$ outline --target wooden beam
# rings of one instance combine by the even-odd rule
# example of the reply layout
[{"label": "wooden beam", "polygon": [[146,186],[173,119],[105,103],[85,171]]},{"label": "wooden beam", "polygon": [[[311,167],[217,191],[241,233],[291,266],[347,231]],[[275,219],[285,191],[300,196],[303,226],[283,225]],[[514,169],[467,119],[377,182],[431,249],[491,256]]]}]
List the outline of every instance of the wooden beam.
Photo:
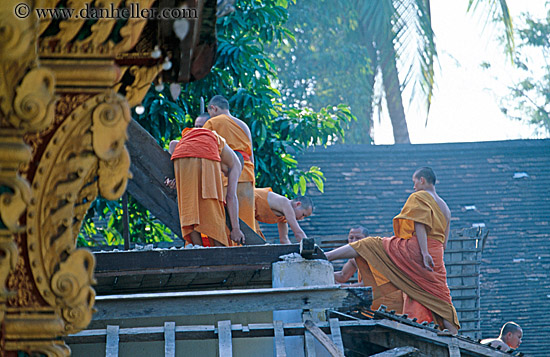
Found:
[{"label": "wooden beam", "polygon": [[170,159],[170,154],[159,146],[156,140],[138,123],[132,119],[127,128],[129,139],[125,144],[130,155],[131,163],[130,170],[133,175],[132,179],[128,181],[127,191],[139,202],[144,206],[158,219],[171,229],[173,233],[181,238],[181,229],[179,220],[176,191],[167,187],[164,183],[165,177],[174,178],[174,174],[173,165]]},{"label": "wooden beam", "polygon": [[383,352],[373,355],[370,356],[373,357],[393,357],[412,356],[418,356],[419,349],[409,346],[405,346],[407,347],[399,347]]},{"label": "wooden beam", "polygon": [[[226,290],[193,292],[97,296],[95,307],[98,311],[93,317],[94,321],[144,318],[155,317],[180,316],[248,312],[301,309],[332,308],[362,306],[369,306],[372,302],[372,289],[368,287],[341,288],[336,285],[320,286],[262,289]],[[204,306],[210,306],[209,311],[204,311]]]},{"label": "wooden beam", "polygon": [[317,326],[316,326],[314,322],[310,320],[306,320],[304,323],[305,328],[324,346],[331,356],[336,357],[344,357],[344,354],[340,350],[326,334]]},{"label": "wooden beam", "polygon": [[244,265],[251,265],[254,269],[261,268],[271,269],[271,264],[278,261],[280,256],[293,253],[299,253],[299,244],[276,244],[266,246],[220,247],[189,249],[140,251],[108,252],[98,252],[94,253],[96,260],[95,277],[117,276],[127,274],[145,274],[175,272],[203,271],[208,272],[215,271],[242,270]]}]

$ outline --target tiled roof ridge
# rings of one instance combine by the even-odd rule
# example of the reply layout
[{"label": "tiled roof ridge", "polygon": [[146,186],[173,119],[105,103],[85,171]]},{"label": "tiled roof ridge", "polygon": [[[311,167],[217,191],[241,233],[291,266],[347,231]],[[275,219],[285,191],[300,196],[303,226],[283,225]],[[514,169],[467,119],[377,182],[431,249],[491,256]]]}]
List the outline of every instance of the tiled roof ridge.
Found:
[{"label": "tiled roof ridge", "polygon": [[496,149],[500,148],[509,149],[517,148],[521,149],[538,148],[548,148],[550,151],[550,139],[521,139],[517,140],[492,141],[474,142],[433,143],[423,144],[404,144],[382,145],[358,144],[344,144],[330,145],[326,147],[309,147],[306,154],[314,154],[317,152],[343,152],[350,153],[370,151],[372,152],[381,151],[406,152],[412,150],[457,150],[474,151],[483,148],[492,149]]}]

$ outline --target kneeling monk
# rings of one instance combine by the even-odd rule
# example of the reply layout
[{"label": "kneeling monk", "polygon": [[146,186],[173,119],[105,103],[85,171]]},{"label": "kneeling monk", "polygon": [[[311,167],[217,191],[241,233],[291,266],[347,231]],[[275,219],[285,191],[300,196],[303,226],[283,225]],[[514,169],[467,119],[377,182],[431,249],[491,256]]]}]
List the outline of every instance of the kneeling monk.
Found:
[{"label": "kneeling monk", "polygon": [[288,237],[288,224],[291,227],[298,242],[307,236],[299,225],[297,221],[310,216],[313,211],[313,202],[309,197],[303,196],[299,196],[291,200],[281,195],[274,193],[270,187],[265,188],[255,188],[254,193],[256,228],[256,232],[263,236],[257,221],[270,224],[278,223],[279,238],[281,244],[289,244],[291,243]]},{"label": "kneeling monk", "polygon": [[414,193],[410,195],[401,212],[393,221],[395,237],[390,238],[368,237],[326,253],[328,260],[356,258],[356,262],[364,280],[375,281],[367,278],[378,272],[390,282],[380,285],[373,284],[373,298],[377,299],[393,292],[397,289],[401,290],[406,294],[403,307],[403,313],[420,321],[435,321],[455,335],[460,327],[455,309],[452,303],[450,293],[446,280],[446,271],[443,260],[444,251],[449,235],[451,214],[447,205],[437,194],[435,188],[436,177],[432,169],[426,167],[417,170],[413,175]]},{"label": "kneeling monk", "polygon": [[[213,245],[218,246],[228,246],[232,243],[227,239],[224,202],[227,201],[227,208],[233,229],[229,232],[231,240],[237,243],[244,243],[244,236],[239,227],[238,215],[237,182],[241,173],[242,167],[235,153],[227,145],[222,137],[207,129],[198,128],[194,129],[185,129],[182,133],[182,138],[179,142],[173,141],[170,145],[170,151],[174,165],[181,228],[184,240],[196,245],[203,245],[201,234],[207,235]],[[222,171],[227,177],[228,181],[226,198],[224,198],[222,178]]]}]

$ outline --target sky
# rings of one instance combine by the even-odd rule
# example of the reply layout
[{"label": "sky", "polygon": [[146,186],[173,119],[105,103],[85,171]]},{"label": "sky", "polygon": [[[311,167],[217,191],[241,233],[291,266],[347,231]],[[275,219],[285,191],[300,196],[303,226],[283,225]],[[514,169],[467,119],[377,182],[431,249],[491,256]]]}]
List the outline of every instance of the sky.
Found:
[{"label": "sky", "polygon": [[[408,106],[409,98],[404,98],[405,111],[407,119],[411,144],[430,143],[488,141],[501,140],[547,138],[547,134],[542,133],[533,126],[506,116],[500,110],[501,98],[509,93],[508,88],[522,76],[514,67],[504,53],[504,46],[496,39],[501,34],[495,26],[485,24],[485,18],[478,13],[466,13],[468,0],[453,1],[445,0],[433,0],[431,4],[432,22],[439,59],[435,80],[436,84],[427,126],[425,113],[418,109],[418,105]],[[520,14],[528,11],[536,17],[545,17],[545,0],[507,0],[513,22],[516,27],[521,25]],[[394,143],[390,121],[386,112],[382,112],[382,120],[375,119],[374,132],[374,140],[377,145]],[[481,65],[484,61],[491,65],[489,69],[483,69]]]}]

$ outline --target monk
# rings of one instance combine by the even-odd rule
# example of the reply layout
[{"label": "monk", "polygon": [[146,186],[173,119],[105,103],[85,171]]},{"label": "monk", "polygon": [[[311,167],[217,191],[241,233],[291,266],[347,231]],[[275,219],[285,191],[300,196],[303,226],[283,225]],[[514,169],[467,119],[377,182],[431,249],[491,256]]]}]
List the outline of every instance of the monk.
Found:
[{"label": "monk", "polygon": [[[386,278],[372,268],[372,276],[367,276],[366,282],[359,271],[358,276],[358,282],[351,284],[344,284],[354,275],[358,268],[355,258],[350,258],[344,265],[341,271],[334,272],[335,283],[339,284],[342,286],[363,286],[382,285],[389,282]],[[386,306],[388,310],[393,310],[397,313],[402,313],[403,307],[403,293],[399,290],[396,291],[374,300],[371,307],[374,311],[375,310],[382,305]],[[348,243],[351,244],[365,238],[369,235],[368,229],[360,225],[356,225],[351,228],[348,235]]]},{"label": "monk", "polygon": [[442,328],[446,328],[451,334],[457,334],[460,327],[455,309],[452,303],[449,289],[446,282],[446,272],[443,260],[443,255],[449,235],[451,213],[446,203],[437,195],[435,187],[436,177],[432,169],[428,167],[419,168],[413,175],[414,191],[410,196],[399,214],[393,220],[395,236],[390,238],[369,237],[336,249],[326,254],[329,260],[355,258],[363,279],[374,276],[373,271],[380,273],[389,282],[379,285],[372,284],[374,300],[400,289],[406,294],[402,312],[421,321],[436,321]]},{"label": "monk", "polygon": [[256,230],[263,238],[263,235],[257,222],[261,222],[271,224],[277,223],[278,227],[280,244],[289,244],[291,243],[288,237],[288,226],[289,224],[298,242],[307,236],[297,222],[309,216],[313,213],[313,202],[309,197],[303,196],[299,196],[291,200],[281,195],[274,193],[270,187],[265,188],[254,188],[255,206]]},{"label": "monk", "polygon": [[[255,231],[254,204],[254,184],[255,180],[254,167],[254,157],[252,147],[252,140],[251,133],[246,123],[230,114],[229,109],[229,103],[223,96],[217,95],[210,100],[207,109],[211,118],[206,120],[203,127],[214,131],[225,139],[229,147],[233,150],[242,153],[245,163],[237,185],[237,194],[239,201],[239,218]],[[224,186],[227,186],[227,180],[224,180]]]},{"label": "monk", "polygon": [[522,341],[523,333],[522,329],[519,325],[514,322],[506,322],[502,327],[498,338],[489,339],[485,339],[479,342],[483,344],[489,345],[496,348],[500,347],[501,351],[506,352],[512,349],[517,349]]},{"label": "monk", "polygon": [[[239,228],[238,215],[237,183],[242,167],[235,153],[231,150],[222,137],[210,130],[200,128],[192,129],[186,128],[182,133],[182,139],[178,141],[171,141],[169,151],[174,164],[175,177],[182,234],[185,240],[195,245],[203,245],[201,234],[207,236],[213,246],[228,246],[233,244],[227,238],[224,202],[227,202],[227,209],[232,226],[229,236],[232,241],[240,244],[244,243],[244,236]],[[227,177],[228,183],[225,197],[223,192],[222,171]]]}]

